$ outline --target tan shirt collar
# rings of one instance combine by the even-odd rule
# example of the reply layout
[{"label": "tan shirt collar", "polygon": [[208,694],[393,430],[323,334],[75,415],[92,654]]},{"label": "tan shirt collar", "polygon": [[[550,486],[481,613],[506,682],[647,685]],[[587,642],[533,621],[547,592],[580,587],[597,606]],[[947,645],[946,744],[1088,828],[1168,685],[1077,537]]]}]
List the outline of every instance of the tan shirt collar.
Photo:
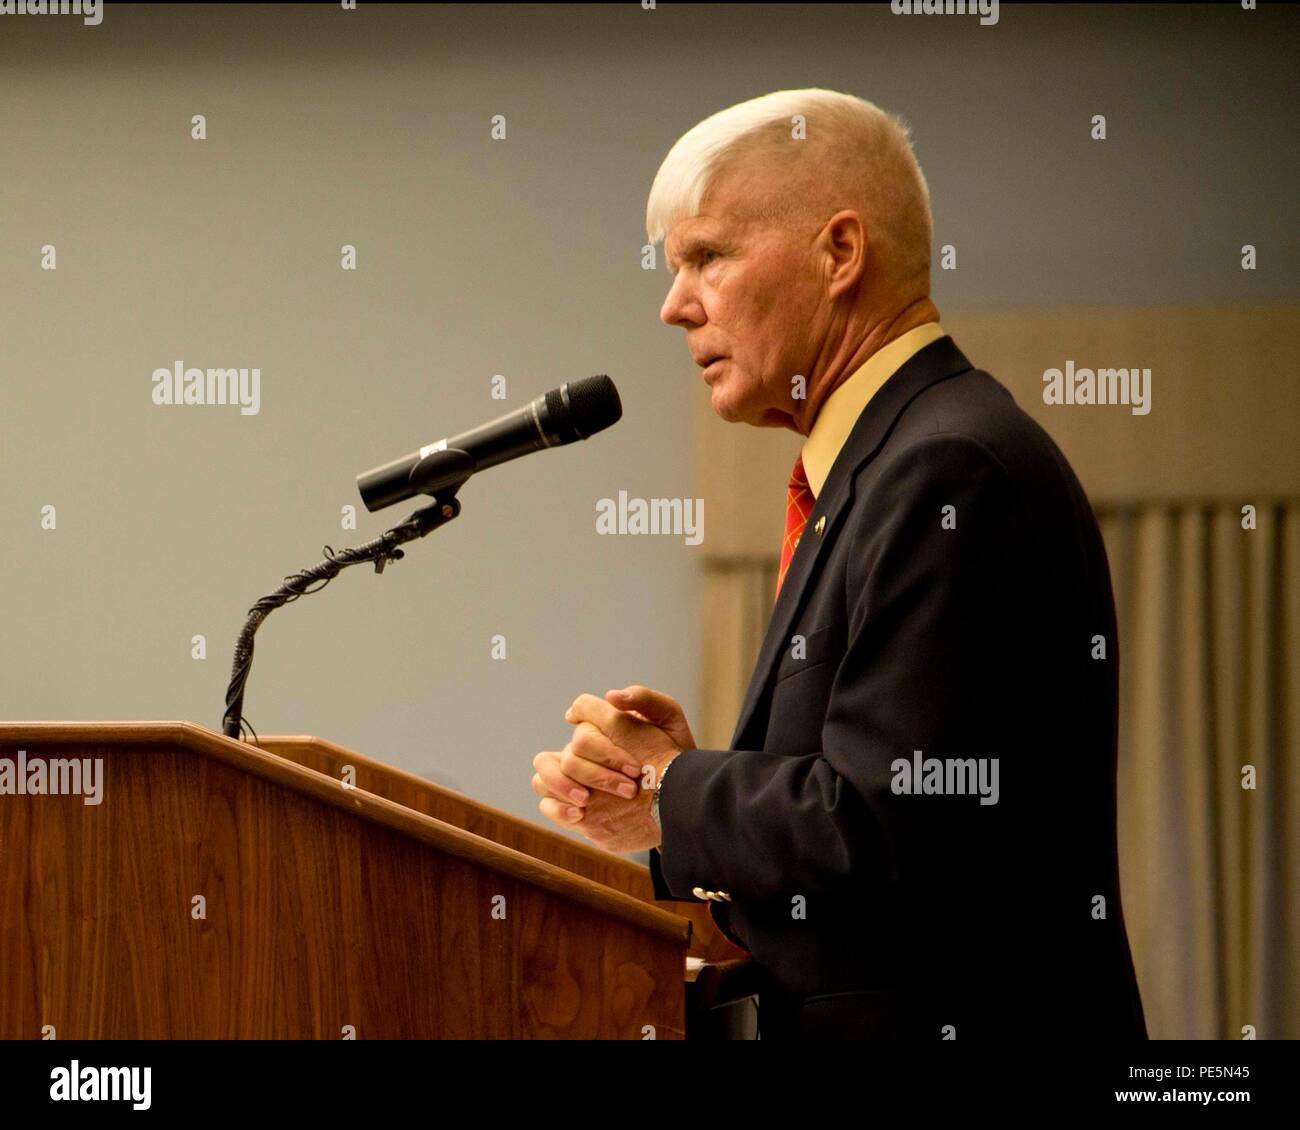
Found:
[{"label": "tan shirt collar", "polygon": [[946,335],[937,321],[916,327],[890,342],[873,354],[833,392],[823,405],[802,448],[804,470],[814,495],[819,496],[834,463],[866,405],[891,376],[919,350]]}]

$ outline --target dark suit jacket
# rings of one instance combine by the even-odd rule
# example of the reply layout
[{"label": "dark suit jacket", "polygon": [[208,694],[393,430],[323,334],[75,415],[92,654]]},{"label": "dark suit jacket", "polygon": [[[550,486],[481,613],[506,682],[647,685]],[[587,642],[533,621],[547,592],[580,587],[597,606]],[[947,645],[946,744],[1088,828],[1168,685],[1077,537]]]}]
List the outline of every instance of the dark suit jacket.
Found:
[{"label": "dark suit jacket", "polygon": [[[1056,1040],[1145,1038],[1145,1025],[1120,906],[1115,815],[1118,645],[1106,553],[1090,505],[1061,451],[991,375],[975,369],[948,336],[921,349],[886,382],[864,409],[820,493],[781,590],[729,750],[686,750],[671,763],[661,792],[662,848],[650,853],[657,898],[690,900],[695,887],[730,893],[731,902],[710,902],[720,926],[751,952],[765,974],[759,1022],[764,1039],[794,1036]],[[926,759],[998,759],[998,802],[983,805],[977,795],[899,793],[894,763],[914,760],[914,750]]]}]

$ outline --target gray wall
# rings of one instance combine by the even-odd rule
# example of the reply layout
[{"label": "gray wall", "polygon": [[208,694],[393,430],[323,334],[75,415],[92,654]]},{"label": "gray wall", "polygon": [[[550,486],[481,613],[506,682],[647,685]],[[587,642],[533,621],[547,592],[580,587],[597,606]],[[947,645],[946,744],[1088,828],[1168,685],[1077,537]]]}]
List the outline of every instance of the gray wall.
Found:
[{"label": "gray wall", "polygon": [[[0,434],[1,716],[11,719],[185,718],[218,727],[233,640],[249,604],[321,552],[367,539],[408,513],[404,506],[339,529],[356,472],[520,404],[563,380],[607,370],[623,392],[625,420],[608,435],[487,474],[464,489],[465,514],[380,576],[359,567],[273,616],[262,630],[245,713],[260,733],[314,732],[532,817],[531,755],[568,740],[562,711],[576,694],[641,680],[696,704],[699,553],[675,537],[598,537],[593,508],[601,496],[690,494],[689,402],[704,395],[679,332],[657,322],[668,276],[640,269],[645,194],[663,153],[681,132],[715,109],[771,89],[815,84],[862,94],[910,120],[935,203],[936,243],[958,246],[959,270],[935,278],[940,310],[1089,305],[1249,305],[1297,300],[1295,85],[1286,66],[1299,24],[1295,10],[1148,6],[1045,10],[1005,6],[994,28],[967,17],[893,17],[886,6],[406,8],[361,7],[107,7],[99,28],[65,17],[0,17]],[[262,411],[153,405],[150,374],[178,359],[195,366],[260,366]],[[1089,116],[1108,115],[1110,141],[1088,140]],[[1243,242],[1259,245],[1259,271],[1238,269]],[[343,243],[358,246],[360,270],[339,270]],[[489,118],[507,115],[508,141],[489,140]],[[210,139],[191,141],[189,120],[205,113]],[[510,399],[492,401],[489,380],[506,375]],[[44,243],[57,246],[57,271],[39,269]],[[490,658],[489,638],[507,636],[508,660]],[[207,636],[207,660],[190,659],[192,635]],[[58,530],[40,529],[45,504],[57,506]]]}]

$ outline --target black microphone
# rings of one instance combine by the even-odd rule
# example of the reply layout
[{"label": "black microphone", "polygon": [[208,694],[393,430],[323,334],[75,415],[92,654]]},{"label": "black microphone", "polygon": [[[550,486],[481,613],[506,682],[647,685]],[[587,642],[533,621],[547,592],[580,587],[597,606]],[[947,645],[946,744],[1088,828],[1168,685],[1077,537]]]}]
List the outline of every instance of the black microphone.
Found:
[{"label": "black microphone", "polygon": [[[463,482],[469,475],[532,452],[585,439],[619,421],[623,412],[616,386],[606,374],[569,382],[538,397],[526,406],[466,432],[430,444],[411,454],[357,476],[358,489],[368,510],[373,512],[421,493],[432,493],[426,460],[436,452],[462,453],[456,458],[447,460],[449,471],[447,481]],[[416,467],[424,463],[420,476],[413,476]]]}]

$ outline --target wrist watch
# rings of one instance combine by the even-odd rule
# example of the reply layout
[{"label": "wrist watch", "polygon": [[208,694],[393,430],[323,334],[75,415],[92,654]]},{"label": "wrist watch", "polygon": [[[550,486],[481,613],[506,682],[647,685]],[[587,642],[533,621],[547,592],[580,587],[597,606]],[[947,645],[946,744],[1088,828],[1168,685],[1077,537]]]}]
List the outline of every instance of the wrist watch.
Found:
[{"label": "wrist watch", "polygon": [[660,802],[662,786],[672,762],[670,761],[664,768],[660,774],[654,792],[651,805],[651,813],[657,826],[662,830],[662,824],[660,814]]}]

